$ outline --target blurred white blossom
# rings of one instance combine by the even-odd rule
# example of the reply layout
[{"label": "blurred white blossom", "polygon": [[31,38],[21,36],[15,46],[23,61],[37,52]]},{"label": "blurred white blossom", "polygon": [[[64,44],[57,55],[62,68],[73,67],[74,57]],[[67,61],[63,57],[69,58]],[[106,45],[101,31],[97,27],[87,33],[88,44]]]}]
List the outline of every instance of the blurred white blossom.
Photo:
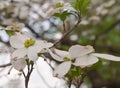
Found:
[{"label": "blurred white blossom", "polygon": [[13,48],[17,48],[16,49],[12,54],[11,56],[12,56],[11,62],[14,68],[20,71],[21,71],[25,68],[26,64],[26,59],[29,59],[31,61],[36,61],[38,58],[38,54],[43,52],[41,51],[44,50],[46,48],[48,48],[52,46],[53,45],[52,43],[48,43],[44,41],[38,41],[31,37],[28,33],[24,32],[24,34],[22,31],[21,33],[17,33],[14,35],[10,37],[10,44]]}]

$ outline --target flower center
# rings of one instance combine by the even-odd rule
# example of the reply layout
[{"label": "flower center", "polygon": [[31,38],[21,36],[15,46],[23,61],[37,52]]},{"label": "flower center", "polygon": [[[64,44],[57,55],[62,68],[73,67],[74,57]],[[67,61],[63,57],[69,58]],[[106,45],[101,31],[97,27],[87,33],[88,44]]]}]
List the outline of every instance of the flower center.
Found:
[{"label": "flower center", "polygon": [[31,38],[27,40],[24,42],[24,47],[28,48],[29,47],[35,44],[35,40],[34,40]]},{"label": "flower center", "polygon": [[58,2],[54,4],[54,8],[64,7],[63,6],[65,5],[61,2]]},{"label": "flower center", "polygon": [[70,59],[66,57],[64,57],[63,60],[66,61],[70,61]]}]

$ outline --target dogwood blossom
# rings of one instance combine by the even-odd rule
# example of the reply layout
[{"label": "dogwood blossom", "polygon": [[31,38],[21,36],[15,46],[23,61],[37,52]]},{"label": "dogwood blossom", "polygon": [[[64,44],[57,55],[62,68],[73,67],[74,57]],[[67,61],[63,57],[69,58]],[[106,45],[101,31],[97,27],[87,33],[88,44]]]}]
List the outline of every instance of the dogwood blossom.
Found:
[{"label": "dogwood blossom", "polygon": [[83,47],[81,46],[77,47],[77,48],[72,46],[67,53],[67,51],[57,50],[59,49],[54,49],[54,54],[50,49],[49,52],[50,54],[53,58],[54,59],[60,62],[64,62],[62,63],[58,66],[56,67],[53,73],[53,75],[60,78],[64,76],[69,70],[71,67],[71,65],[76,63],[77,65],[77,62],[74,62],[76,58],[87,54],[95,50],[90,46]]},{"label": "dogwood blossom", "polygon": [[17,31],[15,30],[22,31],[20,30],[26,26],[22,23],[17,23],[13,24],[7,27],[6,29],[8,30]]},{"label": "dogwood blossom", "polygon": [[16,33],[16,34],[10,37],[10,44],[13,48],[17,49],[12,53],[11,58],[12,56],[11,62],[14,68],[20,71],[23,70],[26,65],[26,61],[24,60],[29,59],[29,61],[31,61],[35,62],[38,58],[38,54],[41,53],[42,53],[42,51],[46,48],[48,48],[52,46],[54,44],[50,43],[49,43],[45,41],[36,40],[29,35],[28,33],[24,32],[19,32],[21,33]]},{"label": "dogwood blossom", "polygon": [[[109,54],[105,54],[97,53],[90,52],[86,54],[81,56],[77,57],[74,64],[76,66],[80,66],[81,68],[90,66],[94,64],[100,60],[97,58],[100,58],[112,61],[120,61],[120,57],[114,56]],[[73,50],[78,49],[79,49],[80,45],[75,45],[70,48],[73,48]],[[87,46],[83,46],[81,47],[85,47]],[[91,45],[90,47],[92,47]],[[82,50],[81,52],[83,52]],[[88,50],[89,50],[89,49],[88,48]]]},{"label": "dogwood blossom", "polygon": [[60,62],[64,62],[62,63],[56,67],[53,73],[53,75],[58,77],[60,78],[64,76],[69,70],[71,66],[71,64],[72,64],[76,66],[80,66],[81,68],[90,66],[98,62],[99,61],[98,57],[108,60],[116,61],[120,61],[120,57],[115,56],[107,54],[93,53],[94,51],[93,47],[89,45],[85,46],[78,45],[74,45],[70,47],[68,51],[67,53],[67,51],[63,51],[56,49],[55,48],[53,53],[50,49],[49,52],[50,54],[53,58],[54,59]]},{"label": "dogwood blossom", "polygon": [[58,2],[54,3],[53,7],[47,12],[48,16],[50,16],[54,14],[55,13],[60,13],[64,11],[76,11],[71,5],[70,3],[66,3],[62,1],[56,1]]}]

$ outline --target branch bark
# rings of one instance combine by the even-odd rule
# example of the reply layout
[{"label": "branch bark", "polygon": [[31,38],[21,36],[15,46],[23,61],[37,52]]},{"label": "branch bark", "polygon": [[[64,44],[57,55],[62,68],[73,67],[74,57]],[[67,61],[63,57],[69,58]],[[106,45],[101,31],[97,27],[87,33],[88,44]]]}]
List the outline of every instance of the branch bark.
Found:
[{"label": "branch bark", "polygon": [[78,20],[76,24],[69,30],[63,35],[61,39],[55,42],[54,45],[55,47],[59,42],[63,41],[63,39],[71,33],[74,29],[78,27],[78,26],[81,21],[81,17],[82,16],[78,15]]},{"label": "branch bark", "polygon": [[11,65],[11,63],[7,63],[7,64],[0,65],[0,68],[3,68]]}]

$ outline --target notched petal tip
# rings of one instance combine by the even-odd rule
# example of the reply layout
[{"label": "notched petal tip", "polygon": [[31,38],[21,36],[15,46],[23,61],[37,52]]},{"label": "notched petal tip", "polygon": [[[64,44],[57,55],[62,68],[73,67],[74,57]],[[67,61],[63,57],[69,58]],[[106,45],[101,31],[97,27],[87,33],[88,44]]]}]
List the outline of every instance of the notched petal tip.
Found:
[{"label": "notched petal tip", "polygon": [[87,54],[91,53],[95,50],[94,49],[93,47],[89,45],[85,46],[78,45],[74,45],[72,46],[71,46],[69,50],[69,55],[70,53],[71,58],[77,58],[81,56],[83,56]]},{"label": "notched petal tip", "polygon": [[64,77],[65,74],[67,74],[71,67],[71,61],[67,61],[62,63],[56,67],[53,73],[53,76],[60,78]]},{"label": "notched petal tip", "polygon": [[11,63],[14,68],[19,71],[24,71],[22,70],[26,67],[26,63],[25,59],[27,58],[23,57],[25,58],[22,58],[15,57],[11,59]]}]

